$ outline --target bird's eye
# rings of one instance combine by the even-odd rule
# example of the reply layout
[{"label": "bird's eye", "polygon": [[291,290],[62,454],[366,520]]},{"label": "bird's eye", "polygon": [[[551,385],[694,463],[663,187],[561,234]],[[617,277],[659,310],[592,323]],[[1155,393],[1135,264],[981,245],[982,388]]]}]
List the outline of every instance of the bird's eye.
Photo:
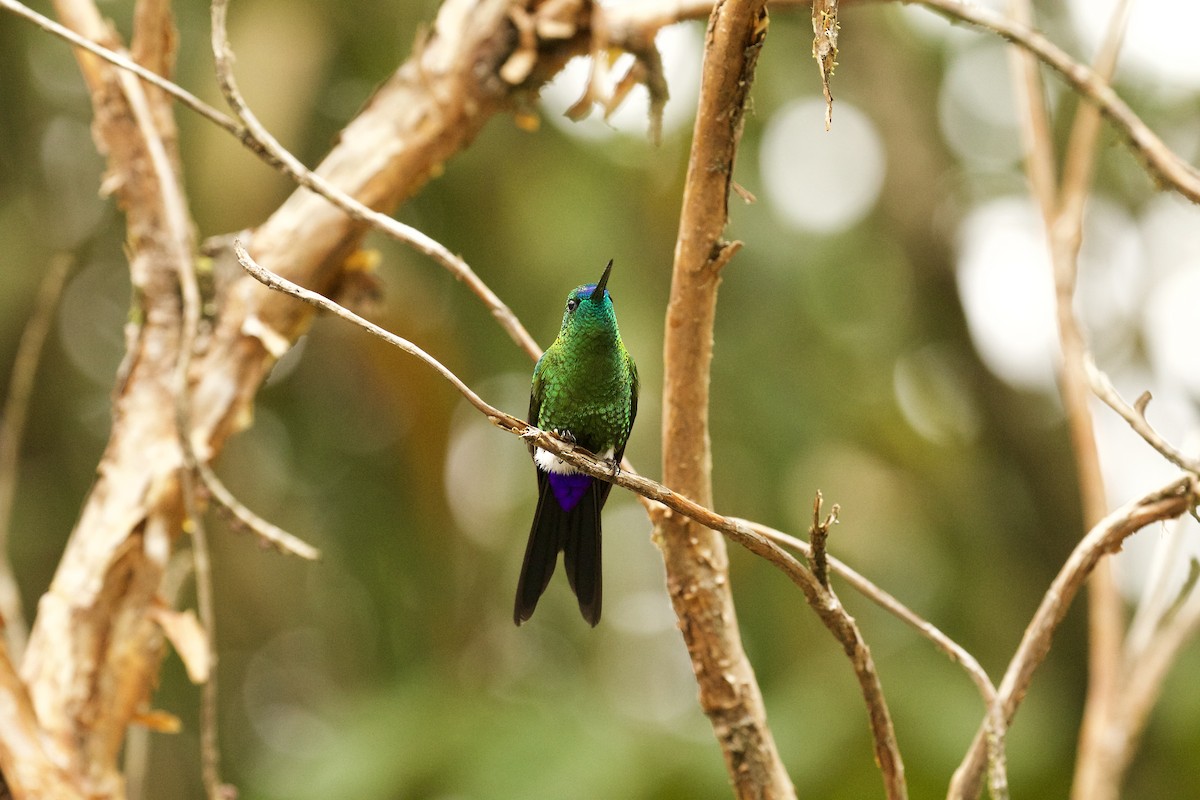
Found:
[{"label": "bird's eye", "polygon": [[580,301],[576,298],[570,298],[567,303],[567,310],[572,313],[579,305]]}]

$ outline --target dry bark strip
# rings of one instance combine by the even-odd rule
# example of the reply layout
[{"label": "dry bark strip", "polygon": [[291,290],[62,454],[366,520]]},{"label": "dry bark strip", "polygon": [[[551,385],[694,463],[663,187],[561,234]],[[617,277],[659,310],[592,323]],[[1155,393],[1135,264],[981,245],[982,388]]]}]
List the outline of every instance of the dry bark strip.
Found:
[{"label": "dry bark strip", "polygon": [[[148,612],[160,590],[166,561],[184,525],[179,476],[183,461],[176,428],[173,374],[178,358],[181,317],[179,279],[191,269],[195,251],[189,214],[180,186],[172,109],[161,92],[88,53],[77,56],[94,101],[96,144],[109,156],[106,183],[126,213],[136,320],[127,330],[127,352],[114,392],[113,428],[96,477],[49,590],[42,598],[20,673],[57,767],[81,793],[93,798],[123,798],[125,785],[116,760],[130,722],[145,707],[157,679],[163,646],[162,633]],[[493,115],[511,106],[515,97],[553,75],[569,55],[587,51],[587,29],[547,46],[525,84],[513,87],[496,76],[516,44],[507,0],[448,0],[413,56],[384,83],[319,168],[321,175],[373,208],[388,210],[413,195],[449,158],[466,146]],[[310,323],[311,311],[244,278],[236,278],[221,286],[217,316],[198,341],[191,368],[193,441],[201,459],[211,460],[230,434],[250,424],[254,396],[272,364]],[[306,190],[298,190],[253,234],[255,256],[299,282],[329,291],[336,283],[343,258],[356,247],[364,227]],[[143,0],[137,5],[133,50],[152,70],[169,72],[173,43],[167,2]],[[57,0],[56,11],[66,26],[110,48],[121,49],[115,33],[90,0]]]}]

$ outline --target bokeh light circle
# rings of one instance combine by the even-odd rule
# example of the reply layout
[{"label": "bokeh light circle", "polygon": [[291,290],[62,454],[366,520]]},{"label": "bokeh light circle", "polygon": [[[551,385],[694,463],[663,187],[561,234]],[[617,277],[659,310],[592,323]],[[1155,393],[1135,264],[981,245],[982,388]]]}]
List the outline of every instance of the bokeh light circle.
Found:
[{"label": "bokeh light circle", "polygon": [[852,226],[868,213],[877,201],[883,184],[886,166],[882,139],[874,123],[860,110],[845,101],[835,105],[831,131],[825,131],[825,101],[818,97],[809,97],[791,102],[772,115],[766,126],[759,156],[759,170],[768,201],[784,222],[798,229],[832,234]]}]

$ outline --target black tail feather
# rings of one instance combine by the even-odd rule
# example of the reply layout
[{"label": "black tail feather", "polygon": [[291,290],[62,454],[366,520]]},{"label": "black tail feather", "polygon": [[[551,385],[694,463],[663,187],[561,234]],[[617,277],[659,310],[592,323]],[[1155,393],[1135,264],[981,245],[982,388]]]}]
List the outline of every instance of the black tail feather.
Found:
[{"label": "black tail feather", "polygon": [[600,488],[609,484],[594,480],[574,510],[568,514],[568,533],[564,540],[564,567],[571,587],[576,596],[582,617],[593,627],[600,621],[602,594],[601,529],[601,509]]},{"label": "black tail feather", "polygon": [[536,509],[517,588],[514,613],[514,622],[519,625],[531,617],[541,596],[552,577],[562,545],[563,525],[550,524],[556,516],[561,515],[544,474],[538,473],[539,494]]},{"label": "black tail feather", "polygon": [[564,550],[564,565],[570,585],[576,595],[582,616],[594,627],[600,619],[602,594],[600,513],[603,502],[601,487],[609,486],[601,481],[593,481],[577,505],[569,512],[563,511],[554,496],[546,474],[538,470],[539,498],[517,589],[513,621],[518,625],[530,618],[556,567],[558,552]]}]

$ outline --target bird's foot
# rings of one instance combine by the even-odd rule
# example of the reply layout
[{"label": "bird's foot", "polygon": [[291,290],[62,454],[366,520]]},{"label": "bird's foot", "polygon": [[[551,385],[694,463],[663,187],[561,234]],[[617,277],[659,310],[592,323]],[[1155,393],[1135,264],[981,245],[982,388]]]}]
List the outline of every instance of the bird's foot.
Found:
[{"label": "bird's foot", "polygon": [[606,459],[607,463],[611,470],[611,476],[614,481],[620,474],[621,468],[620,461],[614,457],[609,459]]}]

